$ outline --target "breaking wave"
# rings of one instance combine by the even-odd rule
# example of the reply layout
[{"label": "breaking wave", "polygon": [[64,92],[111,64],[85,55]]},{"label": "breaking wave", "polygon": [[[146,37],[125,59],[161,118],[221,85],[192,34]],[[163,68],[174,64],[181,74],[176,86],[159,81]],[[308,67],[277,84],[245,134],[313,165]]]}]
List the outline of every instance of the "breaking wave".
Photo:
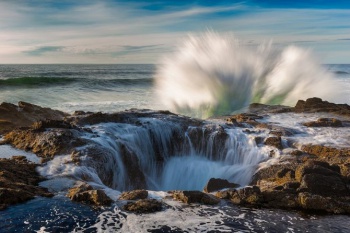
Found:
[{"label": "breaking wave", "polygon": [[252,102],[272,104],[294,105],[298,100],[316,96],[335,102],[341,100],[337,94],[337,85],[331,72],[327,72],[318,62],[310,51],[294,46],[288,46],[284,48],[279,48],[269,43],[254,46],[238,40],[231,35],[223,35],[213,32],[208,32],[199,36],[191,36],[181,44],[174,53],[164,58],[158,66],[155,76],[156,89],[160,98],[165,105],[173,111],[193,116],[205,118],[215,115],[228,114],[246,107]]}]

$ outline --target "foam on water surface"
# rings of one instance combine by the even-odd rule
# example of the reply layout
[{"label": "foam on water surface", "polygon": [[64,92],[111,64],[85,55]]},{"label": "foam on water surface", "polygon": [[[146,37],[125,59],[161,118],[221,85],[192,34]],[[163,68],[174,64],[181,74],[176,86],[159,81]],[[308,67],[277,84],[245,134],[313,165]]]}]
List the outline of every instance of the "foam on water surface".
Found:
[{"label": "foam on water surface", "polygon": [[0,145],[0,158],[10,158],[15,155],[16,156],[21,155],[19,156],[24,156],[26,157],[28,161],[30,161],[34,163],[40,163],[40,161],[41,159],[33,153],[32,153],[17,149],[9,145]]}]

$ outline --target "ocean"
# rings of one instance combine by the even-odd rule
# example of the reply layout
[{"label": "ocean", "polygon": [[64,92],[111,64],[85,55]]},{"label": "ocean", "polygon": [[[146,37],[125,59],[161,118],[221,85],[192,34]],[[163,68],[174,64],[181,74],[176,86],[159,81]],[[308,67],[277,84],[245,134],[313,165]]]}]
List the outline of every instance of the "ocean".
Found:
[{"label": "ocean", "polygon": [[156,100],[153,89],[153,74],[155,69],[155,65],[0,65],[0,101],[5,102],[16,103],[19,101],[24,101],[46,107],[57,109],[71,113],[77,110],[110,112],[123,110],[133,108],[159,108],[159,104]]},{"label": "ocean", "polygon": [[[170,110],[188,116],[207,119],[203,128],[189,127],[184,130],[176,118],[153,115],[152,111],[144,111],[145,115],[138,118],[137,123],[101,123],[87,126],[81,137],[90,142],[92,146],[104,152],[100,154],[104,163],[95,165],[89,156],[89,148],[76,148],[86,153],[80,165],[70,163],[70,155],[59,155],[37,169],[48,180],[40,183],[55,193],[53,198],[38,197],[28,202],[10,207],[0,213],[0,231],[7,232],[219,232],[350,232],[349,217],[344,215],[318,215],[273,209],[252,209],[239,207],[223,201],[217,206],[196,205],[187,206],[165,197],[168,190],[202,189],[210,177],[222,178],[246,186],[258,167],[268,166],[278,161],[290,152],[276,150],[271,159],[271,147],[258,144],[255,138],[268,138],[269,130],[260,129],[253,133],[246,133],[247,129],[226,127],[220,116],[243,111],[253,102],[294,106],[297,100],[316,96],[332,102],[350,104],[350,65],[344,64],[320,65],[310,51],[292,46],[277,50],[268,46],[255,48],[243,46],[239,43],[230,43],[214,35],[208,35],[203,38],[193,38],[177,51],[156,65],[146,64],[84,65],[0,65],[0,101],[14,103],[22,101],[71,113],[75,111],[112,112],[134,109]],[[121,158],[121,145],[129,149],[131,154],[138,158],[140,169],[144,175],[150,197],[162,200],[167,207],[164,211],[152,214],[132,214],[122,210],[122,202],[116,201],[112,206],[98,209],[72,202],[65,195],[68,187],[72,186],[76,180],[85,180],[95,187],[102,189],[115,201],[122,192],[133,187]],[[304,143],[317,143],[337,147],[350,147],[348,127],[316,129],[303,127],[302,122],[319,119],[323,114],[306,114],[285,113],[265,115],[261,123],[266,122],[293,130],[295,135],[284,137],[282,143],[287,144],[291,139],[297,148]],[[39,161],[35,154],[18,150],[3,144],[0,148],[0,157],[22,154],[35,163]],[[173,135],[183,135],[185,143],[171,153]],[[220,149],[215,146],[215,139],[223,130],[227,136]],[[159,147],[164,160],[161,167],[158,162],[154,144]],[[208,141],[195,140],[201,132],[210,132]],[[108,187],[103,180],[112,172],[113,178]],[[215,153],[218,159],[212,159]]]},{"label": "ocean", "polygon": [[[16,103],[23,101],[42,106],[60,110],[70,113],[78,110],[89,111],[115,112],[133,108],[144,109],[153,109],[155,110],[164,109],[179,110],[173,107],[175,101],[169,104],[169,98],[164,92],[159,96],[159,91],[155,86],[155,76],[157,73],[157,66],[150,64],[135,64],[126,65],[122,64],[110,65],[27,65],[0,65],[0,102]],[[331,65],[323,65],[324,69],[331,73],[334,77],[334,82],[340,85],[338,91],[344,99],[338,103],[350,103],[350,65],[344,64],[333,64]],[[176,89],[176,85],[173,86],[172,92],[178,90],[180,95],[187,101],[192,99],[193,92],[196,92],[196,86],[190,85],[193,91],[189,90],[183,94],[181,88]],[[228,111],[218,113],[227,114],[231,113]],[[239,109],[232,108],[232,112]],[[183,112],[191,115],[191,112]],[[193,114],[200,117],[203,115]]]}]

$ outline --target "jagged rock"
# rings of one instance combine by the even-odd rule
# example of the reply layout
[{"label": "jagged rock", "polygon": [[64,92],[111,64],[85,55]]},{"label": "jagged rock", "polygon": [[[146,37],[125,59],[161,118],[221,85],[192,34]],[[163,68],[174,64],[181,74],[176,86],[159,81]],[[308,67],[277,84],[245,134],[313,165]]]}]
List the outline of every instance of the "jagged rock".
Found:
[{"label": "jagged rock", "polygon": [[293,108],[287,106],[279,105],[267,105],[259,103],[253,103],[249,105],[249,112],[252,113],[260,113],[258,114],[267,113],[279,113],[292,112],[293,110]]},{"label": "jagged rock", "polygon": [[239,187],[239,185],[234,183],[230,183],[230,182],[224,179],[216,178],[211,178],[208,182],[206,186],[205,186],[203,191],[207,193],[213,192],[216,191],[227,188],[234,188]]},{"label": "jagged rock", "polygon": [[300,156],[304,154],[305,153],[299,150],[292,150],[294,151],[290,152],[290,155],[296,156]]},{"label": "jagged rock", "polygon": [[314,121],[303,123],[304,126],[311,127],[343,127],[343,125],[341,121],[337,119],[333,118],[320,118],[316,121]]},{"label": "jagged rock", "polygon": [[84,145],[86,142],[84,139],[80,138],[81,134],[77,130],[63,129],[55,129],[43,131],[38,131],[33,129],[25,130],[15,130],[5,135],[6,142],[11,144],[17,148],[28,151],[31,151],[41,157],[46,161],[52,159],[55,155],[60,154],[69,154],[77,147]]},{"label": "jagged rock", "polygon": [[226,189],[228,190],[224,190],[216,192],[215,196],[221,199],[231,199],[231,198],[236,191],[236,189]]},{"label": "jagged rock", "polygon": [[73,201],[99,206],[104,205],[109,205],[113,202],[112,201],[102,190],[95,190],[89,185],[85,183],[83,183],[76,187],[71,188],[68,192],[67,196]]},{"label": "jagged rock", "polygon": [[313,174],[307,174],[302,177],[301,184],[299,188],[300,193],[301,192],[308,192],[314,194],[325,196],[343,196],[349,194],[349,192],[345,184],[339,176],[330,176],[312,173]]},{"label": "jagged rock", "polygon": [[349,116],[350,114],[350,106],[346,104],[338,104],[330,103],[319,98],[313,97],[315,98],[310,98],[305,101],[303,100],[299,100],[294,108],[294,111],[298,113],[303,112],[329,112],[341,115],[345,115]]},{"label": "jagged rock", "polygon": [[125,210],[133,212],[142,213],[151,213],[159,211],[161,211],[163,208],[162,202],[159,201],[154,199],[142,199],[135,202],[129,202],[125,205],[123,207]]},{"label": "jagged rock", "polygon": [[283,149],[281,138],[282,137],[268,137],[267,139],[266,137],[265,143],[264,141],[265,145],[267,145],[272,146],[277,148],[279,149]]},{"label": "jagged rock", "polygon": [[254,174],[251,182],[250,185],[257,185],[262,186],[262,181],[267,181],[272,182],[276,185],[282,185],[283,183],[291,181],[291,179],[288,179],[293,177],[293,173],[299,164],[296,160],[292,160],[288,163],[278,164],[272,165],[270,166],[259,170]]},{"label": "jagged rock", "polygon": [[148,196],[148,191],[146,190],[132,190],[134,191],[124,192],[123,192],[119,198],[121,200],[131,200],[146,199]]},{"label": "jagged rock", "polygon": [[19,203],[24,202],[33,198],[36,196],[52,197],[54,195],[45,188],[38,186],[38,182],[43,181],[43,179],[36,171],[37,164],[29,163],[24,156],[15,156],[10,159],[0,159],[0,210],[4,209],[10,205]]},{"label": "jagged rock", "polygon": [[265,202],[264,206],[274,208],[286,208],[288,209],[293,208],[297,208],[299,207],[298,198],[297,194],[295,193],[286,192],[285,190],[270,190],[262,192],[262,197],[264,204]]},{"label": "jagged rock", "polygon": [[331,166],[326,162],[319,161],[313,160],[308,160],[308,161],[298,167],[295,171],[295,177],[297,181],[301,182],[301,181],[303,177],[304,176],[308,174],[320,174],[326,176],[340,176],[339,171],[340,173],[340,171],[339,167],[335,166]]},{"label": "jagged rock", "polygon": [[322,157],[344,156],[350,156],[350,148],[336,148],[320,145],[314,145],[308,144],[310,145],[303,145],[301,149],[303,151],[309,154]]},{"label": "jagged rock", "polygon": [[340,171],[342,176],[346,179],[347,179],[348,183],[350,183],[350,163],[344,163],[346,164],[341,164],[340,167]]},{"label": "jagged rock", "polygon": [[177,200],[181,201],[188,204],[194,203],[198,203],[210,205],[214,205],[219,203],[220,201],[221,200],[211,194],[207,194],[200,191],[175,191],[173,194],[173,198]]},{"label": "jagged rock", "polygon": [[32,128],[35,130],[45,130],[48,128],[55,128],[68,129],[72,129],[73,127],[72,125],[65,121],[59,120],[46,120],[42,121],[38,121],[34,123],[33,124],[31,127]]},{"label": "jagged rock", "polygon": [[136,154],[135,154],[124,145],[121,145],[120,148],[121,157],[127,173],[128,177],[130,181],[130,185],[129,189],[145,189],[146,187],[146,180],[144,174],[141,169],[139,164],[139,160]]},{"label": "jagged rock", "polygon": [[227,123],[232,124],[239,127],[244,127],[245,125],[246,124],[254,126],[261,124],[255,120],[260,119],[264,118],[263,117],[255,114],[249,113],[240,113],[242,114],[233,115],[226,119]]},{"label": "jagged rock", "polygon": [[7,103],[2,103],[0,106],[0,134],[10,131],[16,128],[25,127],[29,127],[35,122],[48,119],[55,120],[60,120],[69,115],[57,110],[53,110],[49,108],[43,108],[39,106],[24,102],[19,102],[17,106],[13,104]]},{"label": "jagged rock", "polygon": [[[191,143],[191,146],[196,150],[200,150],[200,148],[204,148],[210,140],[212,147],[212,151],[218,152],[222,150],[220,149],[225,147],[226,140],[230,137],[222,126],[218,125],[209,124],[202,127],[189,127],[187,131],[187,134],[190,139]],[[220,153],[214,153],[212,159],[217,160],[219,156],[220,158]],[[190,146],[188,142],[188,140],[183,140],[183,143],[188,147]],[[178,147],[184,146],[180,144]]]},{"label": "jagged rock", "polygon": [[263,200],[262,198],[261,192],[258,186],[250,186],[237,190],[232,194],[231,198],[231,202],[235,204],[242,205],[257,205],[257,206],[261,204]]}]

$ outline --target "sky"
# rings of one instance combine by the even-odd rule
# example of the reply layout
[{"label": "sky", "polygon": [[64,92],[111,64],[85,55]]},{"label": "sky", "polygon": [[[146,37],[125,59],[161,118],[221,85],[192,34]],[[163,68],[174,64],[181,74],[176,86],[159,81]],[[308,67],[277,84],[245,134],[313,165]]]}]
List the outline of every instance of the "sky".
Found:
[{"label": "sky", "polygon": [[323,63],[332,64],[350,64],[350,0],[247,0],[243,1],[229,0],[200,0],[192,1],[178,0],[174,1],[156,0],[131,0],[125,1],[113,0],[0,0],[0,64],[73,63],[105,64],[128,63],[157,63],[165,55],[172,52],[189,34],[196,35],[210,30],[220,33],[232,33],[245,44],[259,44],[272,41],[276,46],[282,46],[295,45],[311,49],[320,59]]}]

